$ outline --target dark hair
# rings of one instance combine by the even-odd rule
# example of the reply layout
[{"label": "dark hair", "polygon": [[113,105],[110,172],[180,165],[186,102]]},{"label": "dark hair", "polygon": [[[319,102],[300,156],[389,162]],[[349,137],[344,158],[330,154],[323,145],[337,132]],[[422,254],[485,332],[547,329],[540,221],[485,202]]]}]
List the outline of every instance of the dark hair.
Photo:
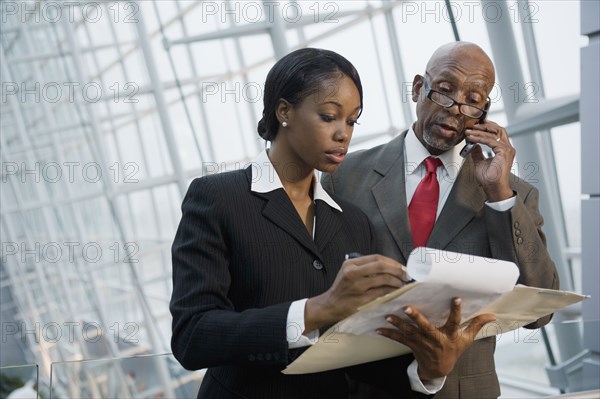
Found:
[{"label": "dark hair", "polygon": [[359,74],[352,64],[344,57],[332,51],[313,48],[304,48],[292,52],[280,59],[270,70],[266,79],[263,100],[264,108],[262,118],[258,123],[257,130],[260,136],[265,140],[272,141],[277,133],[279,122],[276,116],[276,108],[279,100],[284,99],[294,105],[298,104],[307,96],[314,93],[320,89],[325,81],[346,75],[353,81],[359,91],[361,112],[363,104],[363,93]]}]

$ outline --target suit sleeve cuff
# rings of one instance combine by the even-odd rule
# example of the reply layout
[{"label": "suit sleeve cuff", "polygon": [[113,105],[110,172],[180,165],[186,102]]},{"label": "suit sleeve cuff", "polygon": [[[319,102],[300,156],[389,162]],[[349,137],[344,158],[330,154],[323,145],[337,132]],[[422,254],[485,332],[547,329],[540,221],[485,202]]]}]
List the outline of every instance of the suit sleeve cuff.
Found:
[{"label": "suit sleeve cuff", "polygon": [[315,330],[305,335],[302,334],[305,329],[304,316],[305,306],[308,298],[295,301],[291,304],[287,314],[286,331],[286,336],[289,349],[299,348],[313,345],[318,341],[319,335],[319,330]]},{"label": "suit sleeve cuff", "polygon": [[441,390],[446,380],[446,377],[435,378],[425,381],[421,381],[418,375],[418,364],[416,360],[413,360],[409,366],[407,372],[412,391],[414,391],[429,395],[434,394]]},{"label": "suit sleeve cuff", "polygon": [[500,212],[504,212],[509,210],[513,208],[516,203],[516,195],[512,195],[514,196],[508,199],[496,202],[490,202],[486,201],[485,204],[494,210]]}]

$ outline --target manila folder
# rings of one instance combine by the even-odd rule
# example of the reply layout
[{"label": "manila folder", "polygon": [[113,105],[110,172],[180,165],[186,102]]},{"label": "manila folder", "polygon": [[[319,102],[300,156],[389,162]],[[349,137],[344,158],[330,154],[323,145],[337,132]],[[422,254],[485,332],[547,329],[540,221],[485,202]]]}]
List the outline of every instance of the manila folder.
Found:
[{"label": "manila folder", "polygon": [[519,328],[562,308],[585,299],[585,296],[569,292],[515,285],[519,275],[518,267],[512,262],[426,248],[417,248],[411,254],[407,263],[409,273],[417,282],[402,287],[359,308],[355,313],[331,327],[320,337],[317,343],[310,347],[284,370],[283,374],[301,374],[325,371],[402,355],[411,352],[409,347],[375,333],[377,328],[391,326],[385,320],[385,315],[394,314],[409,321],[402,309],[408,305],[416,306],[434,325],[442,326],[448,317],[452,298],[461,297],[462,323],[464,328],[471,319],[480,314],[493,313],[498,318],[482,328],[476,339],[497,335]]}]

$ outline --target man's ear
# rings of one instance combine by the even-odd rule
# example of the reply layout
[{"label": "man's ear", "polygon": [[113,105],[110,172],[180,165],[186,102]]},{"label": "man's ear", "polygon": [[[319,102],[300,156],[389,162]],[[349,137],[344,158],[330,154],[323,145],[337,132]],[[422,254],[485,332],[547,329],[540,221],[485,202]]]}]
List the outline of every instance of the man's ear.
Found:
[{"label": "man's ear", "polygon": [[279,99],[276,106],[276,116],[280,124],[285,121],[287,122],[289,119],[290,115],[289,115],[292,109],[292,104],[290,104],[287,100],[283,99]]},{"label": "man's ear", "polygon": [[421,88],[422,90],[423,82],[423,76],[416,74],[413,80],[412,89],[412,99],[414,103],[418,102],[418,97],[419,99]]}]

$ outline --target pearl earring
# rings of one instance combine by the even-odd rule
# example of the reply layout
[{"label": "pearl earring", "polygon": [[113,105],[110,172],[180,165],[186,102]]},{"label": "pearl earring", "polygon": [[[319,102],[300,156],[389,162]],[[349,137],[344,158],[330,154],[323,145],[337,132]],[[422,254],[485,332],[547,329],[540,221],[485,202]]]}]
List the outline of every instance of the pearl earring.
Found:
[{"label": "pearl earring", "polygon": [[288,126],[288,124],[285,120],[284,122],[283,120],[282,125],[284,128]]}]

